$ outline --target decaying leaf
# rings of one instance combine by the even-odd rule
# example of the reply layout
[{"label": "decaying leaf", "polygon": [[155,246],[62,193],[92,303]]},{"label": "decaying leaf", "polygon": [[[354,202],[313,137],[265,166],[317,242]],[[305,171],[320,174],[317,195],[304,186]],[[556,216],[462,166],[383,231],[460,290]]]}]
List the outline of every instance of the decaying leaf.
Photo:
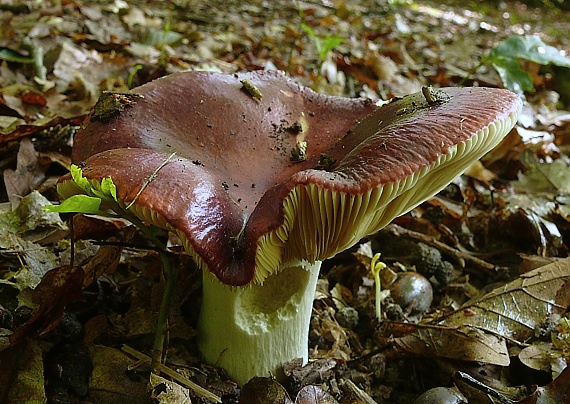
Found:
[{"label": "decaying leaf", "polygon": [[13,208],[17,206],[21,198],[29,193],[33,189],[43,181],[44,177],[43,171],[39,165],[37,155],[33,144],[30,139],[25,138],[20,141],[20,146],[17,157],[17,166],[16,170],[4,170],[4,182],[6,187],[6,191]]},{"label": "decaying leaf", "polygon": [[35,306],[31,300],[30,292],[38,285],[46,273],[59,265],[57,257],[51,248],[37,244],[55,231],[67,229],[59,215],[43,211],[43,207],[49,205],[47,199],[35,191],[21,199],[16,210],[0,213],[0,254],[7,259],[12,259],[18,267],[10,276],[4,276],[0,283],[12,285],[19,291],[18,298],[19,306],[31,307]]},{"label": "decaying leaf", "polygon": [[470,326],[458,326],[456,327],[435,327],[419,328],[414,332],[400,338],[395,339],[396,346],[407,352],[427,357],[436,357],[453,359],[465,361],[475,361],[489,363],[508,367],[510,360],[506,343],[504,339]]},{"label": "decaying leaf", "polygon": [[525,348],[519,353],[518,357],[524,365],[532,369],[544,371],[553,374],[554,377],[562,372],[562,371],[567,365],[562,351],[554,348],[552,343],[542,342],[537,342]]},{"label": "decaying leaf", "polygon": [[300,390],[295,400],[295,404],[338,404],[337,400],[330,394],[321,388],[317,386],[307,386]]},{"label": "decaying leaf", "polygon": [[82,289],[84,276],[82,267],[63,266],[53,269],[46,274],[32,293],[32,301],[39,305],[32,318],[10,336],[10,344],[16,344],[21,342],[27,337],[44,334],[54,328],[58,325],[64,310],[67,305],[82,298]]},{"label": "decaying leaf", "polygon": [[[9,348],[16,351],[17,355],[13,364],[15,366],[10,368],[15,374],[15,379],[9,392],[5,398],[7,402],[16,403],[47,402],[45,391],[44,366],[43,353],[37,342],[29,340],[25,342],[24,346]],[[3,366],[4,373],[6,373],[7,368]],[[1,387],[10,387],[8,386],[0,386]]]},{"label": "decaying leaf", "polygon": [[112,272],[119,262],[122,250],[121,246],[108,245],[110,246],[101,246],[91,260],[85,264],[84,269],[85,276],[83,286],[86,287],[95,281],[100,276],[107,271]]},{"label": "decaying leaf", "polygon": [[441,326],[448,326],[467,325],[506,338],[522,342],[527,340],[533,336],[535,331],[545,319],[552,314],[563,315],[570,304],[570,258],[566,258],[522,275],[517,279],[481,297],[464,304],[461,309],[448,316],[437,324]]},{"label": "decaying leaf", "polygon": [[110,347],[99,345],[92,345],[90,349],[93,363],[93,372],[90,381],[90,398],[94,401],[103,403],[124,402],[127,398],[132,402],[148,402],[148,396],[146,389],[149,378],[139,377],[133,377],[127,370],[133,361],[125,354],[119,350]]},{"label": "decaying leaf", "polygon": [[570,158],[563,156],[551,162],[540,162],[532,152],[524,152],[521,157],[521,161],[528,170],[524,174],[519,172],[518,181],[512,182],[515,187],[526,192],[534,192],[536,193],[545,192],[553,194],[570,194]]}]

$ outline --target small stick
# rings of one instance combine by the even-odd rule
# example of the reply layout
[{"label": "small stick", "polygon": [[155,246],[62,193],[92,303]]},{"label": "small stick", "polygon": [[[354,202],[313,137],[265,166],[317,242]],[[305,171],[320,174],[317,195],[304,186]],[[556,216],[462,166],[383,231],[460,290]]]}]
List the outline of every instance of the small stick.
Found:
[{"label": "small stick", "polygon": [[466,373],[458,371],[453,378],[460,380],[474,388],[481,391],[486,394],[498,400],[502,404],[513,404],[514,402],[503,395],[497,391],[484,384]]},{"label": "small stick", "polygon": [[354,394],[358,400],[359,403],[368,404],[378,404],[373,398],[364,391],[359,388],[356,384],[349,379],[342,379],[340,382],[340,387],[347,392]]},{"label": "small stick", "polygon": [[135,197],[125,208],[125,210],[129,210],[132,205],[134,204],[142,193],[145,188],[155,179],[158,173],[176,154],[176,152],[173,152],[170,156],[161,163],[149,177],[141,187],[135,196]]},{"label": "small stick", "polygon": [[[178,382],[188,388],[192,389],[195,393],[204,398],[213,402],[218,403],[223,403],[220,397],[214,394],[181,375],[163,364],[159,364],[160,371]],[[139,360],[143,360],[146,362],[150,362],[151,358],[144,354],[127,345],[123,345],[121,350]]]},{"label": "small stick", "polygon": [[397,236],[404,236],[411,239],[422,242],[435,248],[453,257],[458,261],[462,260],[476,267],[490,271],[494,271],[495,267],[494,265],[485,261],[451,247],[444,243],[439,241],[432,237],[413,231],[392,223],[384,228]]}]

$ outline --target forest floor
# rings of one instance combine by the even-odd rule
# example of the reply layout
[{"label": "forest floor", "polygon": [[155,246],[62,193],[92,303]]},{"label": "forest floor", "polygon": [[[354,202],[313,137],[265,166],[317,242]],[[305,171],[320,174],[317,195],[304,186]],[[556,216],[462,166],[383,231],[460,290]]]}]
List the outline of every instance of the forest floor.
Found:
[{"label": "forest floor", "polygon": [[[193,381],[226,403],[409,403],[433,387],[445,387],[432,394],[446,394],[471,403],[515,402],[530,403],[570,402],[568,361],[570,357],[570,162],[570,14],[549,4],[537,9],[517,2],[489,2],[369,1],[128,1],[7,1],[0,3],[0,195],[0,402],[102,403],[145,402],[211,402],[186,382]],[[267,378],[242,389],[217,368],[202,362],[194,342],[202,276],[189,257],[179,252],[174,259],[181,269],[169,326],[167,366],[177,371],[183,380],[161,379],[153,389],[148,389],[150,367],[140,354],[151,352],[159,305],[164,288],[159,256],[137,232],[124,242],[126,222],[76,215],[72,232],[70,215],[47,214],[41,207],[60,200],[54,185],[69,169],[74,135],[104,90],[125,92],[164,75],[191,69],[229,73],[262,69],[282,71],[300,84],[326,94],[384,100],[420,91],[425,85],[506,87],[520,94],[525,103],[517,125],[499,146],[441,192],[381,231],[324,263],[315,298],[309,341],[310,363],[304,367],[297,363],[287,364],[283,383]],[[369,270],[371,252],[381,252],[387,279],[414,272],[429,280],[434,294],[423,313],[413,309],[418,297],[408,306],[396,303],[397,283],[384,282],[384,321],[376,320],[374,278]],[[95,275],[91,282],[77,281],[75,270]]]}]

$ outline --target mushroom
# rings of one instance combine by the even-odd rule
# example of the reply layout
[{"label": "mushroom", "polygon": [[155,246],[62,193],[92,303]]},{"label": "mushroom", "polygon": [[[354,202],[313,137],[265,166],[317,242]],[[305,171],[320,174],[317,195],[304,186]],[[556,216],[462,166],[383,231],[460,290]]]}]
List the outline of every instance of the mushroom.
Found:
[{"label": "mushroom", "polygon": [[[73,160],[81,165],[84,175],[96,189],[105,178],[112,177],[119,204],[143,221],[175,232],[203,272],[203,298],[198,327],[198,345],[206,361],[221,366],[240,385],[254,376],[282,375],[282,364],[296,358],[308,359],[308,335],[312,303],[321,262],[348,248],[432,196],[475,161],[499,143],[514,125],[522,104],[518,97],[507,90],[483,88],[449,88],[437,93],[430,89],[392,101],[380,108],[370,101],[321,95],[299,85],[279,73],[257,72],[231,75],[197,72],[185,72],[165,77],[139,87],[129,94],[108,94],[75,139]],[[84,192],[69,175],[61,179],[57,189],[63,198]]]}]

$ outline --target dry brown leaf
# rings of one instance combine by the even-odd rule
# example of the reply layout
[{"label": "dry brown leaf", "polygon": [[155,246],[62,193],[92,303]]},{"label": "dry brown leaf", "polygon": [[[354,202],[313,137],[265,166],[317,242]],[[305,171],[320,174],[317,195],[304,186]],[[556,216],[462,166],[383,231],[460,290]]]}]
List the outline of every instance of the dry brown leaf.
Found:
[{"label": "dry brown leaf", "polygon": [[532,369],[544,371],[551,374],[556,375],[562,372],[567,365],[562,351],[555,348],[551,342],[539,342],[525,348],[519,353],[518,357],[524,365]]},{"label": "dry brown leaf", "polygon": [[141,403],[150,401],[146,390],[146,386],[148,379],[141,377],[133,377],[127,370],[133,361],[125,354],[119,350],[109,347],[98,345],[91,345],[90,350],[93,363],[93,371],[90,381],[90,389],[89,396],[92,401],[103,403],[136,402]]},{"label": "dry brown leaf", "polygon": [[160,404],[191,404],[192,402],[190,396],[189,390],[173,381],[168,380],[151,372],[150,377],[150,384],[152,388],[151,398]]},{"label": "dry brown leaf", "polygon": [[439,326],[455,328],[461,326],[469,326],[509,339],[521,342],[526,341],[534,335],[534,331],[544,320],[553,314],[563,315],[570,303],[570,258],[566,258],[522,275],[517,279],[481,297],[468,302],[459,310],[451,314],[438,322]]},{"label": "dry brown leaf", "polygon": [[62,266],[51,270],[44,275],[41,281],[32,292],[32,301],[39,305],[33,316],[10,336],[10,342],[12,345],[23,342],[26,338],[38,335],[42,335],[53,329],[59,324],[65,308],[69,304],[83,298],[82,289],[84,277],[84,273],[82,267],[70,266]]},{"label": "dry brown leaf", "polygon": [[484,362],[508,367],[510,361],[506,344],[504,339],[469,326],[456,327],[458,328],[441,327],[417,328],[415,332],[394,340],[397,347],[407,352],[422,356],[446,358],[458,360]]},{"label": "dry brown leaf", "polygon": [[33,144],[29,138],[24,138],[20,141],[20,145],[17,157],[17,166],[16,170],[12,170],[8,169],[4,171],[4,181],[9,200],[11,203],[14,210],[19,203],[20,199],[29,193],[33,189],[42,182],[45,176],[43,171],[39,165],[37,155]]}]

